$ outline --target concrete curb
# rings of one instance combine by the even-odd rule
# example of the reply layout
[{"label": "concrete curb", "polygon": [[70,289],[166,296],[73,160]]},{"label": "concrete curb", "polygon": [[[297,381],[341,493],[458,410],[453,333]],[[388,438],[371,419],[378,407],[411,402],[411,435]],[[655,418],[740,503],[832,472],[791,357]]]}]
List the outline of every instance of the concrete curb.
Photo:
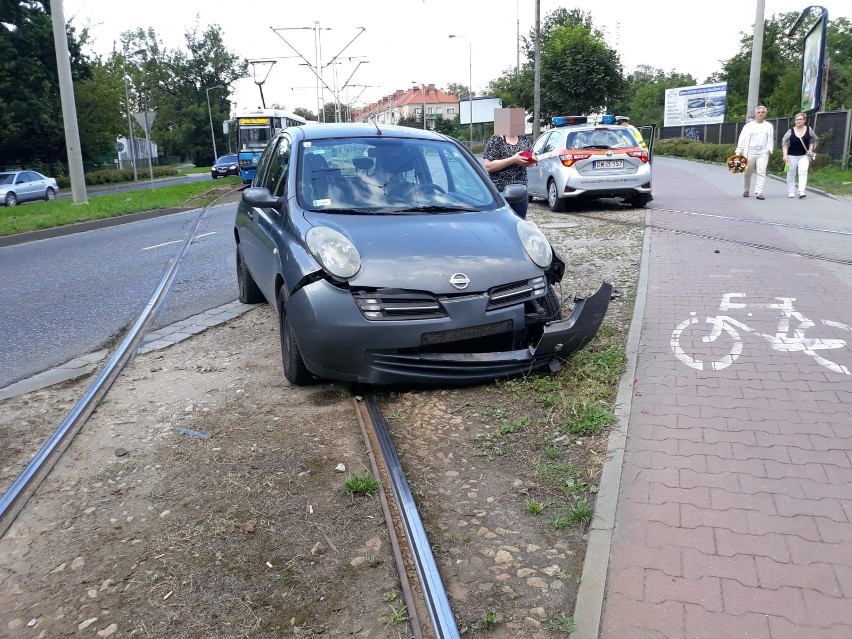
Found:
[{"label": "concrete curb", "polygon": [[[210,328],[233,319],[258,306],[233,301],[149,333],[143,339],[136,354],[142,354],[168,347]],[[76,358],[62,365],[19,381],[0,389],[0,401],[19,395],[39,390],[55,384],[75,379],[95,372],[109,355],[107,348]]]},{"label": "concrete curb", "polygon": [[577,628],[569,635],[573,639],[595,639],[599,637],[612,540],[615,524],[616,507],[620,491],[623,465],[632,400],[636,367],[647,296],[651,233],[650,224],[650,211],[646,211],[643,245],[635,304],[626,346],[627,366],[619,384],[614,411],[616,422],[609,436],[606,459],[601,475],[595,508],[595,515],[590,526],[581,580],[575,605],[574,620]]}]

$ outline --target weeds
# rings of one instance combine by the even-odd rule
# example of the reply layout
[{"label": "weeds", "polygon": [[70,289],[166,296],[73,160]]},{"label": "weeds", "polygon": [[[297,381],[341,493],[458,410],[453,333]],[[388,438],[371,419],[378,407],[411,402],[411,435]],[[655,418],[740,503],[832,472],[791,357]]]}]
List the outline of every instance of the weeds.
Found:
[{"label": "weeds", "polygon": [[387,625],[388,626],[406,623],[409,619],[407,612],[407,606],[401,602],[395,605],[389,604],[391,612]]},{"label": "weeds", "polygon": [[526,510],[531,514],[536,516],[542,513],[545,508],[545,504],[539,502],[527,501],[525,504]]},{"label": "weeds", "polygon": [[351,475],[350,473],[344,485],[345,490],[352,495],[358,494],[367,496],[371,496],[378,491],[379,485],[376,479],[371,475]]}]

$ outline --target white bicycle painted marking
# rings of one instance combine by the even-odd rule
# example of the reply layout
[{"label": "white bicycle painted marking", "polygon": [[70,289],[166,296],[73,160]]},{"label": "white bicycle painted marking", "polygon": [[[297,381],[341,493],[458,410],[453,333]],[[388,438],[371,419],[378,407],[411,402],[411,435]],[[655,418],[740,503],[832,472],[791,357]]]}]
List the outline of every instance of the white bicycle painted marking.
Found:
[{"label": "white bicycle painted marking", "polygon": [[[733,299],[745,299],[745,293],[728,293],[723,296],[718,310],[725,312],[741,309],[769,309],[780,313],[775,334],[762,333],[730,315],[722,314],[706,318],[710,334],[702,335],[701,340],[703,344],[714,344],[725,333],[728,339],[722,339],[719,343],[727,353],[717,353],[709,360],[699,359],[697,355],[688,353],[681,343],[685,331],[700,322],[695,312],[690,312],[690,317],[677,325],[671,336],[671,347],[677,358],[689,367],[699,370],[719,371],[733,364],[743,352],[743,341],[739,332],[754,334],[766,340],[773,350],[780,352],[800,352],[813,358],[815,362],[834,372],[847,375],[851,374],[849,367],[825,358],[820,352],[847,348],[847,341],[839,338],[823,338],[807,337],[805,332],[819,326],[793,307],[796,298],[774,297],[777,302],[767,304],[738,302]],[[821,325],[852,334],[852,327],[837,321],[821,319]]]}]

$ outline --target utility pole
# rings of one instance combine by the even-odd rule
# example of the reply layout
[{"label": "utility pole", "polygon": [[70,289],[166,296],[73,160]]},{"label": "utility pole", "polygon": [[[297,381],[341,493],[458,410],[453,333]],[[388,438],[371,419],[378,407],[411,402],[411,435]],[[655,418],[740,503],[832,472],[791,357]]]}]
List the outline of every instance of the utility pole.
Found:
[{"label": "utility pole", "polygon": [[73,203],[84,204],[88,203],[83,167],[75,100],[73,89],[65,19],[62,0],[54,0],[50,3],[51,9],[52,23],[60,89],[61,104],[63,116],[68,163]]},{"label": "utility pole", "polygon": [[540,0],[536,0],[535,5],[535,44],[534,67],[534,91],[533,140],[537,140],[540,132]]},{"label": "utility pole", "polygon": [[753,36],[753,40],[747,104],[746,121],[750,120],[753,116],[755,110],[758,105],[760,82],[760,71],[762,59],[762,52],[764,25],[764,0],[756,0],[756,11]]}]

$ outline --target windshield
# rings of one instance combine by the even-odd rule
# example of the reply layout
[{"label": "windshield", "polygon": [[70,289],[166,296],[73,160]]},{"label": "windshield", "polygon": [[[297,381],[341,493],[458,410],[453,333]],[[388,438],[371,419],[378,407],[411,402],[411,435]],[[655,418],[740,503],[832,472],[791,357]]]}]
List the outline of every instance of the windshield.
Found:
[{"label": "windshield", "polygon": [[225,156],[221,156],[217,162],[217,164],[232,164],[237,162],[237,155],[227,155]]},{"label": "windshield", "polygon": [[15,176],[15,173],[0,173],[0,184],[13,184]]},{"label": "windshield", "polygon": [[493,209],[499,206],[485,180],[459,148],[449,141],[375,137],[302,141],[299,151],[299,203],[305,209],[330,212],[375,213],[439,213]]},{"label": "windshield", "polygon": [[269,126],[241,126],[239,129],[239,135],[240,147],[242,150],[261,149],[265,148],[271,138],[271,130]]}]

